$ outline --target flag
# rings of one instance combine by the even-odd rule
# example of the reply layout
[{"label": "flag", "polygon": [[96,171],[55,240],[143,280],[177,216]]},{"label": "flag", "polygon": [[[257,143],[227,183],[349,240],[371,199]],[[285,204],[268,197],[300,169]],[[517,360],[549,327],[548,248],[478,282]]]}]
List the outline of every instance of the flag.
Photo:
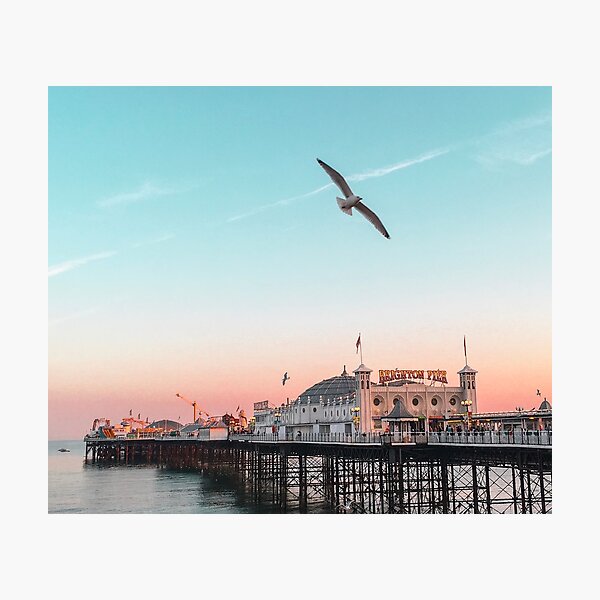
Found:
[{"label": "flag", "polygon": [[358,355],[359,347],[361,344],[360,333],[359,335],[356,344],[356,352]]},{"label": "flag", "polygon": [[140,418],[141,413],[138,413],[138,416],[137,417],[139,421],[141,417]]},{"label": "flag", "polygon": [[467,354],[466,339],[466,335],[464,335],[464,346],[465,362],[467,362]]},{"label": "flag", "polygon": [[132,409],[130,409],[129,414],[130,418],[132,415]]}]

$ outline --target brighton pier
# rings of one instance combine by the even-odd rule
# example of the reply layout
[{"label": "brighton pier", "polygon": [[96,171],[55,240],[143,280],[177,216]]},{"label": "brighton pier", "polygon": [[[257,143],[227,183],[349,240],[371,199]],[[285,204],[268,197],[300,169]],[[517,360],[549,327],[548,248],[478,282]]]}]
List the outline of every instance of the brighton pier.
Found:
[{"label": "brighton pier", "polygon": [[273,512],[310,512],[313,506],[326,504],[332,512],[363,513],[550,513],[552,509],[551,474],[551,431],[501,433],[491,431],[476,433],[414,433],[400,438],[400,434],[306,434],[288,439],[276,435],[231,434],[223,440],[169,437],[154,439],[86,439],[86,463],[131,465],[138,464],[154,465],[159,468],[189,470],[217,478],[225,474],[237,477],[256,503],[271,504]]},{"label": "brighton pier", "polygon": [[458,372],[460,385],[436,387],[413,379],[427,372],[430,378],[447,381],[447,371],[380,370],[380,383],[371,382],[371,370],[361,363],[352,376],[345,371],[311,386],[294,401],[271,407],[267,401],[255,402],[253,419],[247,428],[231,427],[217,420],[211,425],[191,424],[169,434],[154,434],[152,428],[130,436],[103,438],[86,436],[86,464],[145,464],[168,469],[185,469],[216,477],[234,476],[257,504],[270,504],[273,512],[309,512],[325,505],[330,512],[374,513],[552,513],[552,408],[545,398],[538,408],[498,414],[477,412],[476,370],[466,365]]}]

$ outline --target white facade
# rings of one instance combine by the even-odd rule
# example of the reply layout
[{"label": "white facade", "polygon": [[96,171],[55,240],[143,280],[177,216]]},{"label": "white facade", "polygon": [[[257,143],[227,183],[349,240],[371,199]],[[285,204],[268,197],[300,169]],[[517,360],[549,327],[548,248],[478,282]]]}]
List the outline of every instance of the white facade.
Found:
[{"label": "white facade", "polygon": [[255,433],[276,433],[285,437],[295,436],[299,433],[365,433],[383,430],[382,418],[391,412],[397,402],[402,402],[407,411],[424,424],[429,422],[430,426],[445,419],[460,418],[468,411],[472,413],[477,412],[476,371],[467,365],[459,373],[459,387],[453,387],[437,383],[433,384],[422,381],[403,380],[381,383],[371,382],[372,370],[362,364],[354,371],[354,376],[349,375],[345,368],[341,375],[324,380],[308,389],[294,401],[279,407],[267,407],[264,402],[255,404]]}]

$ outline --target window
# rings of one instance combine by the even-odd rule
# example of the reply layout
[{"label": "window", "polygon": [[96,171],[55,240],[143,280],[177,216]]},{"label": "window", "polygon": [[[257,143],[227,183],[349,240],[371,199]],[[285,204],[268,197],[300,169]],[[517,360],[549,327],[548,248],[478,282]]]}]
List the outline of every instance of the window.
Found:
[{"label": "window", "polygon": [[467,388],[469,389],[471,388],[470,381],[468,381],[467,384]]},{"label": "window", "polygon": [[303,409],[302,407],[302,411],[304,414],[306,409],[304,407]]},{"label": "window", "polygon": [[317,409],[315,406],[313,409],[313,413],[314,411],[316,414]]},{"label": "window", "polygon": [[364,380],[361,380],[361,389],[364,389]]},{"label": "window", "polygon": [[416,406],[419,404],[419,399],[415,397],[416,398],[413,398],[412,403],[415,407]]},{"label": "window", "polygon": [[472,383],[472,389],[475,389],[475,380],[473,380]]},{"label": "window", "polygon": [[395,405],[401,400],[397,397],[393,399],[393,404]]},{"label": "window", "polygon": [[373,402],[375,406],[379,406],[381,402],[381,399],[377,398],[375,398]]},{"label": "window", "polygon": [[449,402],[453,407],[456,403],[456,398],[451,398],[449,401]]},{"label": "window", "polygon": [[436,406],[438,402],[437,398],[433,398],[431,401],[432,406]]},{"label": "window", "polygon": [[339,409],[337,412],[337,416],[339,417]]}]

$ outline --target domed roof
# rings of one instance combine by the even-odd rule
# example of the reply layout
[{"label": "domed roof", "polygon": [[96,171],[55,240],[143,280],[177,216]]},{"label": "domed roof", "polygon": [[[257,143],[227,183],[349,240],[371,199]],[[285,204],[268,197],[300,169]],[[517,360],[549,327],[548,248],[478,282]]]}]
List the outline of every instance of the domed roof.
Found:
[{"label": "domed roof", "polygon": [[148,426],[151,428],[161,428],[165,430],[165,431],[181,429],[182,424],[168,419],[163,420],[156,420]]},{"label": "domed roof", "polygon": [[341,375],[329,378],[315,384],[303,392],[297,400],[301,403],[307,403],[309,399],[313,403],[322,400],[326,402],[328,400],[333,401],[349,397],[354,398],[356,391],[355,389],[356,383],[355,377],[348,375],[345,368]]}]

